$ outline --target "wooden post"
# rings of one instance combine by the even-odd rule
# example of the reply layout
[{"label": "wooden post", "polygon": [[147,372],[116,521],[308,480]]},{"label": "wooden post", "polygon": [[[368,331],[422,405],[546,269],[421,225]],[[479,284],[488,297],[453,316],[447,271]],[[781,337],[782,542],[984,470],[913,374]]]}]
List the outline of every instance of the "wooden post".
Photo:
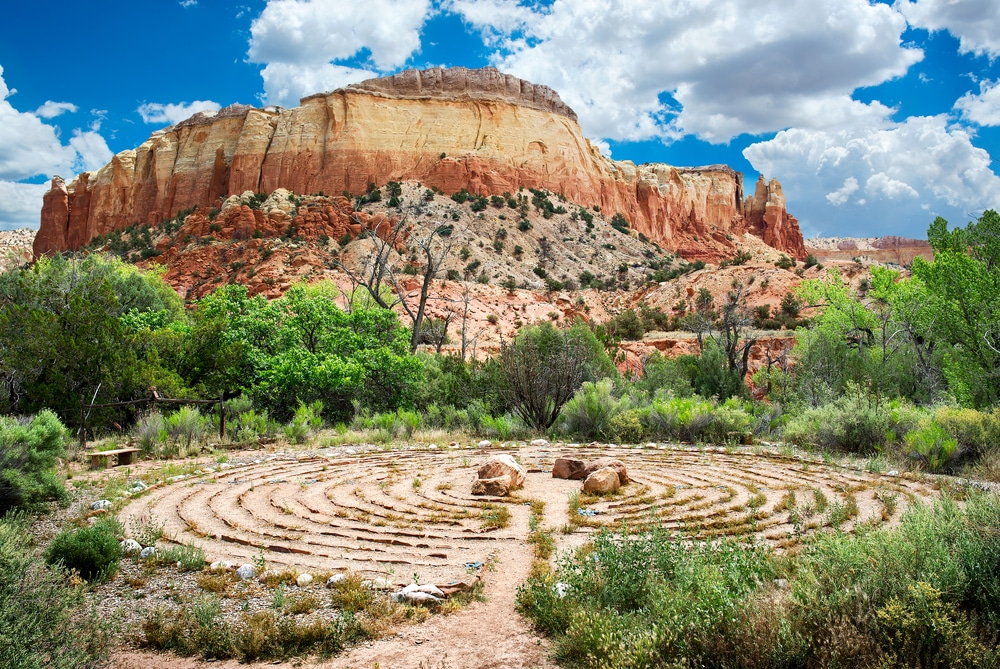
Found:
[{"label": "wooden post", "polygon": [[85,400],[85,396],[81,394],[80,405],[80,416],[79,439],[79,443],[81,452],[85,451],[87,447],[86,444],[86,427]]},{"label": "wooden post", "polygon": [[226,413],[224,403],[224,393],[221,393],[219,400],[220,428],[220,439],[225,439],[226,419]]}]

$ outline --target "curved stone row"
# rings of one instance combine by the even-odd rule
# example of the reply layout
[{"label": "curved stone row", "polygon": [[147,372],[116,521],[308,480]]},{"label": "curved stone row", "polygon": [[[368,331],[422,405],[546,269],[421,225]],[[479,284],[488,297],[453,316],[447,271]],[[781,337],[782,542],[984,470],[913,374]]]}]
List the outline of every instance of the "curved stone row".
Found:
[{"label": "curved stone row", "polygon": [[[773,453],[673,447],[522,446],[513,452],[528,470],[526,486],[515,498],[472,497],[470,488],[478,467],[490,451],[462,449],[329,450],[310,455],[278,454],[154,486],[121,512],[126,524],[144,519],[163,525],[166,540],[203,547],[209,560],[247,561],[262,553],[270,564],[332,572],[351,569],[372,575],[399,572],[429,580],[454,578],[467,563],[483,563],[495,552],[528,536],[526,503],[535,498],[546,502],[544,526],[565,530],[554,534],[563,547],[574,545],[603,528],[640,530],[656,525],[702,539],[751,535],[782,549],[796,546],[807,534],[833,526],[849,531],[863,523],[896,523],[908,504],[936,496],[931,483],[915,478],[879,475]],[[577,482],[550,478],[554,459],[570,453],[583,459],[607,455],[623,460],[633,482],[605,498],[583,495]],[[483,522],[483,512],[498,504],[508,505],[514,520],[508,527],[492,528]]]}]

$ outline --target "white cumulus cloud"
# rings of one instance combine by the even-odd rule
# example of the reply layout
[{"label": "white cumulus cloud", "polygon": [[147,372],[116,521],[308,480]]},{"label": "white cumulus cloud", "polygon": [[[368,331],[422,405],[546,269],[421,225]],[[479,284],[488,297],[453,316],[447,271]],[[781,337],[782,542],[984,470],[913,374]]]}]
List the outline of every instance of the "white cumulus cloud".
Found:
[{"label": "white cumulus cloud", "polygon": [[[366,2],[346,3],[339,0],[269,0],[261,15],[252,22],[248,57],[251,62],[264,64],[264,98],[267,103],[289,106],[297,105],[299,97],[333,88],[365,78],[374,71],[385,72],[401,66],[421,47],[420,30],[432,10],[430,0],[370,0]],[[371,66],[358,67],[341,62],[368,54]]]},{"label": "white cumulus cloud", "polygon": [[959,112],[964,120],[983,126],[1000,126],[1000,81],[982,80],[980,84],[980,92],[976,94],[969,92],[962,96],[954,105],[955,110]]},{"label": "white cumulus cloud", "polygon": [[[900,123],[887,122],[881,128],[826,131],[795,128],[779,132],[773,139],[749,145],[742,153],[762,173],[779,175],[784,189],[801,205],[793,209],[806,228],[829,235],[897,234],[921,238],[935,215],[941,215],[955,223],[965,223],[984,209],[1000,207],[1000,178],[991,170],[989,153],[973,145],[968,132],[949,123],[947,116],[911,117]],[[848,210],[854,206],[864,206],[863,215]]]},{"label": "white cumulus cloud", "polygon": [[901,75],[924,54],[918,49],[902,46],[900,36],[906,28],[904,17],[887,5],[858,0],[694,0],[687,2],[588,0],[557,0],[550,6],[529,9],[504,0],[454,0],[445,7],[458,13],[497,47],[492,59],[500,69],[554,88],[577,112],[586,133],[617,140],[669,139],[690,133],[711,142],[724,142],[741,133],[761,134],[791,127],[822,128],[877,124],[890,110],[878,103],[865,104],[850,98],[856,88],[878,84]]},{"label": "white cumulus cloud", "polygon": [[61,102],[47,101],[35,111],[35,114],[41,118],[48,119],[54,118],[64,113],[74,113],[78,111],[78,107],[72,103],[66,102]]},{"label": "white cumulus cloud", "polygon": [[183,102],[177,103],[143,103],[137,110],[145,123],[153,124],[172,125],[184,120],[199,112],[216,112],[222,107],[219,103],[208,100],[196,100],[190,103]]},{"label": "white cumulus cloud", "polygon": [[0,179],[0,230],[9,230],[27,227],[36,229],[39,225],[43,194],[48,190],[48,184],[24,184]]},{"label": "white cumulus cloud", "polygon": [[3,78],[3,69],[0,65],[0,228],[7,229],[26,226],[37,227],[42,197],[47,185],[17,183],[41,176],[48,177],[58,174],[68,179],[81,171],[95,169],[109,161],[112,155],[103,137],[96,132],[77,129],[67,143],[62,142],[57,128],[42,121],[58,115],[55,105],[63,105],[63,111],[69,111],[70,103],[47,103],[33,112],[22,112],[13,107],[9,100],[11,93]]},{"label": "white cumulus cloud", "polygon": [[826,195],[827,201],[836,206],[842,205],[848,201],[851,195],[857,191],[859,187],[858,180],[854,177],[847,177],[844,181],[843,185],[838,189]]},{"label": "white cumulus cloud", "polygon": [[959,39],[961,52],[979,55],[987,55],[993,59],[1000,55],[1000,4],[994,0],[896,0],[894,7],[902,13],[913,27],[923,28],[932,32],[946,30]]}]

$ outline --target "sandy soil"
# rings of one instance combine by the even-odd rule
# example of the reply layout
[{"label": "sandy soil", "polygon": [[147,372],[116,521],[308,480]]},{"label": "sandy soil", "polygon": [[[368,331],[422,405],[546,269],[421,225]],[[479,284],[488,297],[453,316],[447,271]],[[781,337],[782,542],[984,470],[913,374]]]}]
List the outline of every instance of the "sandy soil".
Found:
[{"label": "sandy soil", "polygon": [[[551,529],[561,551],[580,545],[602,527],[656,525],[711,537],[752,534],[782,551],[793,547],[806,535],[834,523],[849,531],[858,523],[895,524],[909,503],[938,495],[934,479],[873,473],[853,465],[838,465],[765,448],[728,449],[656,445],[637,447],[563,445],[530,446],[524,443],[507,445],[530,473],[516,500],[474,498],[469,491],[477,468],[496,449],[404,447],[386,451],[376,447],[343,447],[304,452],[242,454],[223,466],[205,461],[187,477],[159,482],[119,512],[126,526],[140,518],[164,523],[168,540],[202,545],[209,560],[225,559],[238,564],[265,550],[268,564],[321,574],[350,570],[404,584],[417,574],[422,582],[446,582],[464,573],[463,563],[482,560],[485,600],[453,614],[433,616],[424,623],[399,628],[394,636],[367,643],[329,661],[313,663],[319,667],[485,668],[552,667],[549,642],[534,633],[516,610],[516,588],[526,580],[532,562],[527,499],[545,501],[544,526]],[[582,499],[587,515],[571,514],[570,499],[581,483],[550,478],[552,462],[563,453],[586,459],[607,454],[624,460],[634,482],[609,499]],[[231,662],[207,662],[123,649],[116,653],[112,665],[129,669],[247,666]],[[480,512],[486,504],[506,504],[512,515],[509,527],[485,529]],[[792,515],[785,506],[793,494],[797,511]]]}]

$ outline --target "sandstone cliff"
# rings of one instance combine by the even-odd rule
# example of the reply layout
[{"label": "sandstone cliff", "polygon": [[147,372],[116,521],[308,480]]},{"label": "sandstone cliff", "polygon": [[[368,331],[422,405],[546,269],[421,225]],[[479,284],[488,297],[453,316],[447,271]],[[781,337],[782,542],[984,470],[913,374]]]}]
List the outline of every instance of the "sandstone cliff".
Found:
[{"label": "sandstone cliff", "polygon": [[929,261],[933,260],[933,250],[928,241],[894,236],[888,236],[877,238],[815,238],[806,240],[806,250],[821,262],[841,261],[846,262],[861,258],[876,262],[908,266],[912,264],[915,257],[922,257]]},{"label": "sandstone cliff", "polygon": [[57,177],[45,197],[34,250],[37,255],[63,249],[76,249],[98,235],[135,223],[154,224],[190,207],[212,207],[231,194],[288,189],[296,193],[362,193],[369,183],[412,180],[452,193],[463,188],[478,194],[494,194],[526,188],[543,188],[563,195],[570,201],[610,213],[622,211],[635,231],[689,258],[717,259],[734,253],[733,238],[749,231],[782,251],[804,258],[805,250],[797,221],[787,213],[779,184],[759,179],[754,195],[744,198],[741,174],[723,166],[679,168],[663,164],[636,165],[607,159],[583,137],[575,115],[553,90],[489,69],[454,68],[407,72],[304,98],[296,109],[233,106],[216,113],[202,113],[153,135],[137,149],[121,152],[99,171],[79,175],[67,185]]}]

